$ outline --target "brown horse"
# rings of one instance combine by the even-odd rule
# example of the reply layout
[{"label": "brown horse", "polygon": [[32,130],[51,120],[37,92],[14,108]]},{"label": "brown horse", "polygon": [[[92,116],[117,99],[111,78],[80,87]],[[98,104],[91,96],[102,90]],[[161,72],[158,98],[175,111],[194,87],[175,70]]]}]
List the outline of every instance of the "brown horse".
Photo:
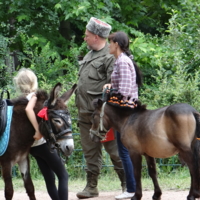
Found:
[{"label": "brown horse", "polygon": [[189,169],[191,177],[191,186],[187,200],[193,200],[200,197],[200,141],[196,139],[200,137],[200,115],[194,108],[189,105],[184,103],[180,103],[153,110],[147,110],[145,105],[141,105],[139,101],[136,108],[132,108],[119,106],[115,106],[107,101],[106,103],[99,99],[94,102],[95,110],[92,117],[93,123],[90,133],[92,139],[95,139],[94,135],[98,136],[100,127],[108,130],[111,126],[115,130],[121,133],[121,141],[128,150],[134,167],[134,173],[136,181],[136,191],[132,200],[141,200],[142,196],[141,176],[142,162],[142,155],[144,155],[147,162],[149,175],[152,179],[154,186],[154,193],[152,198],[155,200],[160,200],[162,192],[157,180],[157,176],[155,158],[165,158],[170,157],[176,154],[179,154],[179,158],[186,163]]},{"label": "brown horse", "polygon": [[[30,148],[34,141],[33,136],[35,131],[32,125],[28,119],[25,110],[28,101],[25,97],[20,97],[9,102],[13,105],[13,111],[11,124],[10,129],[10,138],[7,149],[4,154],[0,158],[0,162],[2,173],[3,179],[5,183],[5,200],[12,200],[13,194],[12,173],[11,175],[12,168],[17,162],[24,182],[24,186],[28,195],[30,200],[36,200],[34,192],[34,187],[30,176],[29,161],[28,156]],[[47,111],[46,114],[49,120],[44,120],[38,117],[38,120],[40,127],[42,135],[43,134],[47,141],[53,143],[60,148],[63,153],[68,156],[73,152],[74,146],[71,129],[71,122],[70,115],[65,104],[70,97],[73,93],[77,85],[74,85],[70,90],[66,92],[59,98],[59,93],[61,86],[59,82],[52,90],[49,97],[46,91],[41,90],[37,92],[37,101],[33,112],[37,113],[45,106]]]}]

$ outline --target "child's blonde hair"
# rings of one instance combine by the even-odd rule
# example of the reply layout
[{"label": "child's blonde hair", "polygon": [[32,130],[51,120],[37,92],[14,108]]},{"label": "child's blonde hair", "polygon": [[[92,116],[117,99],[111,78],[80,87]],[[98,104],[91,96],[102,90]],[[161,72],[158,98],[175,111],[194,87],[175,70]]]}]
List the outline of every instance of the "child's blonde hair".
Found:
[{"label": "child's blonde hair", "polygon": [[37,78],[35,74],[31,69],[21,68],[18,72],[16,76],[14,77],[13,81],[16,88],[20,92],[24,94],[28,94],[32,92],[35,92],[38,88],[38,83]]}]

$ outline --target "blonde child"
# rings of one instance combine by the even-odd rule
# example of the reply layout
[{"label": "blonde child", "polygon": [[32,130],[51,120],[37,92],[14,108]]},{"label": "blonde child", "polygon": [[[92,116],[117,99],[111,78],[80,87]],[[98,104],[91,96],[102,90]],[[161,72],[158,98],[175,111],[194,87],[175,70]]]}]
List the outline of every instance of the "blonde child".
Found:
[{"label": "blonde child", "polygon": [[39,133],[39,128],[38,123],[36,119],[36,116],[33,110],[37,100],[36,94],[35,93],[38,87],[37,78],[35,74],[34,74],[32,70],[24,68],[21,68],[18,73],[14,79],[14,83],[16,87],[29,101],[27,105],[25,110],[27,115],[35,130],[35,135],[32,137],[36,140],[38,140],[42,138],[42,136],[40,132]]}]

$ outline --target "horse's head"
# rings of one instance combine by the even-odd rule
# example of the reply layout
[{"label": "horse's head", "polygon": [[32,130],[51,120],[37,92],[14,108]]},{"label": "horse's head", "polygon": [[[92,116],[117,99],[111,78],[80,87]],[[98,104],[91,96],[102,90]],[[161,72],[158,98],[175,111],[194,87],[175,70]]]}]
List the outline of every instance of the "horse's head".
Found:
[{"label": "horse's head", "polygon": [[[142,112],[146,110],[146,106],[141,104],[138,100],[137,102],[137,106],[133,108],[128,106],[120,105],[120,100],[119,100],[115,102],[114,101],[113,99],[110,103],[110,95],[107,95],[104,102],[100,99],[95,99],[93,102],[94,107],[94,111],[92,117],[92,126],[90,130],[90,137],[94,142],[98,142],[104,138],[101,133],[102,131],[104,136],[106,131],[107,132],[111,127],[120,132],[120,131],[127,119],[130,119],[130,121],[134,121],[132,119],[137,117],[138,113]],[[117,97],[121,97],[120,93]]]},{"label": "horse's head", "polygon": [[76,84],[69,90],[66,92],[60,97],[59,98],[59,93],[61,88],[61,84],[59,83],[55,85],[50,94],[50,98],[44,103],[44,107],[40,112],[39,116],[43,118],[40,124],[39,123],[40,129],[40,130],[45,139],[58,148],[63,152],[65,156],[69,156],[72,152],[74,148],[74,143],[72,135],[71,119],[70,114],[67,108],[66,104],[76,88]]},{"label": "horse's head", "polygon": [[[97,142],[102,141],[100,140],[104,139],[105,132],[107,132],[107,130],[111,127],[106,127],[108,126],[107,123],[105,127],[105,123],[104,108],[106,102],[104,102],[100,99],[95,99],[93,102],[94,107],[95,109],[92,115],[92,126],[90,130],[90,137],[92,141]],[[103,132],[103,135],[100,133]]]}]

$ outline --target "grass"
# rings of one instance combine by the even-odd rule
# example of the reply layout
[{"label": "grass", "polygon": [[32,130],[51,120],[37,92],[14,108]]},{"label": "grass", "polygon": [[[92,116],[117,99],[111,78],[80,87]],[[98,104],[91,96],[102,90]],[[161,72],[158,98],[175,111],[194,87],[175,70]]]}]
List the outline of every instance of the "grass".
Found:
[{"label": "grass", "polygon": [[[158,179],[160,186],[163,191],[166,190],[189,190],[190,184],[190,176],[189,172],[187,168],[183,168],[182,170],[174,171],[176,172],[166,173],[159,173],[158,175]],[[110,174],[105,175],[101,175],[98,182],[98,189],[101,191],[114,191],[121,190],[120,182],[117,176],[113,170],[112,170]],[[73,180],[70,176],[69,181],[69,191],[74,192],[80,191],[85,187],[86,181],[84,178],[73,178]],[[41,191],[46,191],[45,183],[41,175],[40,178],[33,178],[33,182],[36,190]],[[143,190],[153,190],[153,184],[150,178],[148,176],[142,178],[142,184]],[[13,182],[14,190],[17,191],[24,191],[23,182],[21,178],[13,178]],[[1,177],[0,182],[0,188],[4,189],[4,183]]]},{"label": "grass", "polygon": [[[188,170],[187,168],[185,169],[177,172],[173,172],[169,174],[164,173],[158,175],[158,181],[162,190],[189,190],[190,184],[190,175]],[[101,176],[98,182],[98,189],[101,191],[112,191],[121,190],[120,182],[116,175],[112,174],[113,175],[109,175]],[[78,191],[82,190],[85,186],[86,182],[86,180],[82,179],[76,179],[72,180],[69,180],[69,185],[70,191]],[[152,181],[150,177],[145,177],[147,178],[142,178],[142,184],[143,190],[153,190],[153,185]]]}]

